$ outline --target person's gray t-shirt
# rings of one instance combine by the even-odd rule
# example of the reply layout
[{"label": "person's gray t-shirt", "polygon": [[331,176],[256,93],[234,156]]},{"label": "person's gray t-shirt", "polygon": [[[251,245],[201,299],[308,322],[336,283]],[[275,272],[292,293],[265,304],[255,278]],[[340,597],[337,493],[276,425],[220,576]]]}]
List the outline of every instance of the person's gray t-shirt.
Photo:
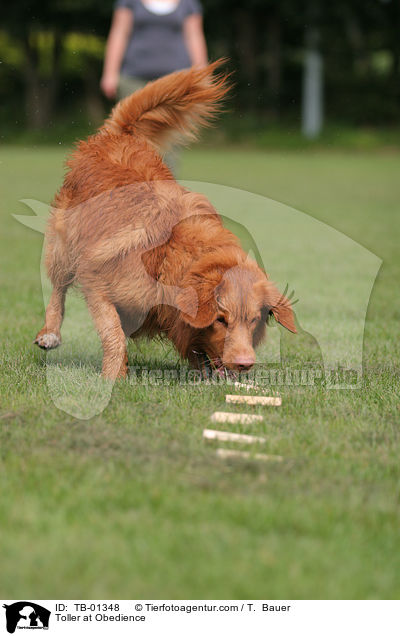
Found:
[{"label": "person's gray t-shirt", "polygon": [[191,62],[184,38],[183,31],[184,20],[190,15],[203,13],[199,0],[180,0],[174,11],[162,15],[154,13],[144,5],[141,0],[117,0],[115,8],[128,8],[132,10],[134,19],[133,28],[122,63],[121,74],[148,80],[152,80],[174,71],[190,67]]}]

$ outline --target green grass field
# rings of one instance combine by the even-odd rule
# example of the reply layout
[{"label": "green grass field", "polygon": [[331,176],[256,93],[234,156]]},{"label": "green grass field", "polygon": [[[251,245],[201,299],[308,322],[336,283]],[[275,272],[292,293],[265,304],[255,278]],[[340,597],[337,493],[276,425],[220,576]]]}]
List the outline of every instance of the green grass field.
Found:
[{"label": "green grass field", "polygon": [[[224,184],[261,194],[293,206],[338,229],[384,260],[369,304],[364,341],[364,376],[361,390],[326,391],[322,386],[282,387],[283,407],[268,412],[265,423],[251,427],[251,432],[267,436],[265,452],[286,457],[280,465],[252,460],[223,461],[215,456],[215,446],[202,441],[202,429],[209,424],[209,413],[222,407],[226,386],[143,386],[130,381],[116,383],[107,409],[86,422],[55,408],[46,378],[45,354],[32,345],[33,336],[42,325],[44,311],[40,275],[42,236],[17,223],[10,215],[30,213],[18,200],[28,198],[49,202],[60,183],[66,149],[9,147],[0,149],[1,193],[1,259],[0,518],[0,597],[5,598],[398,598],[400,593],[400,409],[399,390],[400,162],[397,152],[363,154],[320,151],[263,152],[197,149],[184,153],[181,178]],[[177,356],[161,342],[130,347],[130,362],[156,368],[177,367]],[[92,362],[96,374],[101,361],[96,349]],[[333,294],[332,304],[340,304],[340,295]]]}]

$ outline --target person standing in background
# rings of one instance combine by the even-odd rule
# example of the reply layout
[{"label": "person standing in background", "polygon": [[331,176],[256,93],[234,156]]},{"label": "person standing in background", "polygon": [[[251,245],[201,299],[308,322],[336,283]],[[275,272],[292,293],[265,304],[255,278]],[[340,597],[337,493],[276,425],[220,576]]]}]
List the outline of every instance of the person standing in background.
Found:
[{"label": "person standing in background", "polygon": [[142,87],[148,82],[171,72],[195,65],[202,66],[207,65],[207,49],[203,30],[202,9],[199,0],[117,0],[107,43],[103,74],[101,80],[102,91],[110,100],[116,97],[120,99]]},{"label": "person standing in background", "polygon": [[[141,88],[149,81],[154,80],[166,74],[192,66],[205,66],[207,62],[207,49],[203,29],[202,7],[199,0],[117,0],[107,43],[101,86],[103,92],[110,99],[121,99]],[[176,151],[172,150],[165,155],[164,159],[172,172],[176,174],[178,161]]]}]

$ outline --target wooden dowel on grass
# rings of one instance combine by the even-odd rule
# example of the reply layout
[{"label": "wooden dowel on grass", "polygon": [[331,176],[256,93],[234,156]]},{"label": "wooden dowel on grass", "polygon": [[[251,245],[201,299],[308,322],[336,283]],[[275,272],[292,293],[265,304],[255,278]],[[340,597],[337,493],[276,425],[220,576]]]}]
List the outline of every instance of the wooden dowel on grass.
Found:
[{"label": "wooden dowel on grass", "polygon": [[250,435],[235,433],[210,429],[203,429],[203,436],[205,439],[212,440],[225,441],[243,443],[247,444],[256,443],[265,443],[267,439],[260,437]]},{"label": "wooden dowel on grass", "polygon": [[234,423],[249,424],[253,422],[259,422],[263,421],[263,416],[261,415],[246,414],[225,412],[217,411],[219,412],[215,412],[211,415],[211,419],[213,422],[226,423],[224,422]]},{"label": "wooden dowel on grass", "polygon": [[269,396],[259,396],[237,395],[231,395],[227,394],[226,397],[226,402],[232,404],[246,404],[256,406],[254,405],[271,406],[281,406],[282,402],[281,397]]},{"label": "wooden dowel on grass", "polygon": [[266,461],[279,462],[283,461],[284,457],[277,455],[269,455],[257,453],[254,454],[250,452],[246,451],[241,451],[237,450],[229,449],[218,448],[216,452],[217,456],[224,459],[236,458],[243,459],[253,459],[261,461]]},{"label": "wooden dowel on grass", "polygon": [[236,381],[233,384],[234,387],[238,389],[244,389],[248,391],[253,390],[255,390],[261,393],[266,393],[269,389],[267,388],[250,381],[247,383],[243,383]]}]

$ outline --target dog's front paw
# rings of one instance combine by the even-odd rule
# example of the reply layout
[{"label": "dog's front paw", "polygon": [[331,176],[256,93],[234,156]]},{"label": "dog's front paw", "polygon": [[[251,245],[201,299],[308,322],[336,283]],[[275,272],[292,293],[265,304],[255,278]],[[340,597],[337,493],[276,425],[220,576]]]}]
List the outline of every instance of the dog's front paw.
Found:
[{"label": "dog's front paw", "polygon": [[37,344],[41,348],[47,350],[53,349],[57,347],[61,344],[61,337],[54,333],[50,332],[51,333],[45,333],[39,334],[34,341],[34,344]]}]

